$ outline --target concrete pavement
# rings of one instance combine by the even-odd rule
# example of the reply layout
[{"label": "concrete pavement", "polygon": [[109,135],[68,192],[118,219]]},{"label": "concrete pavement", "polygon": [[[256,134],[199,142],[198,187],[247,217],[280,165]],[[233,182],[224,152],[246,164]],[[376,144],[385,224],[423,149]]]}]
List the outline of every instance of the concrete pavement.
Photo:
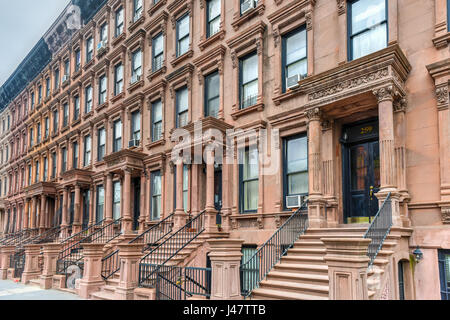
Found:
[{"label": "concrete pavement", "polygon": [[69,293],[56,290],[44,290],[37,286],[33,285],[25,285],[8,280],[0,280],[0,300],[83,300],[78,296],[74,294]]}]

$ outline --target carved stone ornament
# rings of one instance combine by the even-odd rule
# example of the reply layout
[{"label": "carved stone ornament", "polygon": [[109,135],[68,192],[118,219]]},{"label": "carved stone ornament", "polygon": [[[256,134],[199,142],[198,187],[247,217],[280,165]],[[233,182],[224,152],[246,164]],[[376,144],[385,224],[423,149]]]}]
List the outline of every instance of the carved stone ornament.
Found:
[{"label": "carved stone ornament", "polygon": [[448,106],[449,102],[449,96],[448,87],[449,86],[445,85],[436,88],[436,94],[437,102],[438,106]]},{"label": "carved stone ornament", "polygon": [[377,89],[373,90],[373,93],[377,99],[379,103],[383,101],[390,100],[392,101],[394,97],[394,91],[392,86],[387,86]]},{"label": "carved stone ornament", "polygon": [[315,108],[308,110],[305,113],[306,118],[307,117],[309,121],[320,121],[320,120],[322,116],[322,111],[319,109],[321,108]]},{"label": "carved stone ornament", "polygon": [[450,224],[450,207],[443,207],[442,209],[441,207],[442,221],[445,224]]}]

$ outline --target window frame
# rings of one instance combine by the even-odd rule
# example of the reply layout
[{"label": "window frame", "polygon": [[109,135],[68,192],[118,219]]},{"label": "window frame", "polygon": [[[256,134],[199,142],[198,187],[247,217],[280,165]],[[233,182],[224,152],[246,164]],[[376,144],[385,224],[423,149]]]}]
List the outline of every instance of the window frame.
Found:
[{"label": "window frame", "polygon": [[[156,36],[152,37],[152,72],[155,72],[163,68],[164,62],[164,36],[163,32],[159,32]],[[155,42],[157,38],[158,38],[161,37],[162,45],[162,50],[160,53],[156,54],[155,49]],[[156,63],[160,57],[161,57],[161,62],[158,64]]]},{"label": "window frame", "polygon": [[[98,136],[97,157],[97,161],[103,161],[103,159],[106,154],[106,129],[103,127],[98,129]],[[101,138],[101,133],[104,132],[104,142],[102,145]],[[101,153],[102,151],[102,155]]]},{"label": "window frame", "polygon": [[[84,151],[83,166],[86,167],[90,165],[92,160],[92,138],[90,134],[89,134],[85,136],[84,137]],[[89,145],[88,143],[89,141]]]},{"label": "window frame", "polygon": [[80,99],[79,95],[76,95],[74,98],[73,102],[74,104],[74,108],[73,121],[75,121],[79,120],[80,116]]},{"label": "window frame", "polygon": [[256,149],[258,157],[258,177],[256,178],[244,179],[243,174],[244,176],[244,165],[245,165],[244,161],[246,152],[250,153],[250,146],[246,146],[238,150],[239,164],[238,163],[239,169],[239,206],[241,214],[248,214],[257,213],[258,209],[252,210],[244,210],[245,188],[245,183],[257,181],[258,183],[258,203],[259,201],[259,183],[260,185],[259,176],[260,165],[259,160],[259,151],[256,145],[254,148],[252,145],[252,149]]},{"label": "window frame", "polygon": [[[141,119],[142,115],[140,109],[137,109],[131,113],[130,122],[131,120],[130,127],[131,132],[130,132],[132,140],[136,140],[140,141],[142,140],[141,129]],[[136,139],[135,136],[138,132],[139,136],[139,139]],[[136,130],[136,126],[138,125],[139,126],[139,130]],[[138,119],[134,118],[137,117]]]},{"label": "window frame", "polygon": [[[204,76],[204,116],[206,117],[211,116],[217,118],[218,118],[220,109],[220,89],[221,83],[220,74],[218,70],[216,70]],[[209,87],[208,82],[209,84],[208,79],[214,77],[218,77],[219,82],[218,83],[218,95],[213,97],[208,97]],[[209,112],[209,104],[211,101],[216,99],[218,99],[218,102],[217,111],[216,115],[211,115]]]},{"label": "window frame", "polygon": [[[254,56],[257,60],[259,60],[257,51],[253,51],[241,57],[239,57],[239,110],[243,110],[253,106],[257,104],[257,100],[260,93],[259,90],[259,68],[262,66],[259,66],[259,61],[257,61],[257,69],[258,67],[257,74],[258,74],[257,78],[248,82],[244,83],[243,82],[243,76],[244,72],[243,67],[244,61],[249,59]],[[254,103],[243,107],[243,102],[244,102],[243,98],[244,86],[248,85],[253,82],[255,82],[255,80],[258,86],[258,94],[254,97],[250,97],[245,100],[246,101],[254,98]]]},{"label": "window frame", "polygon": [[61,164],[61,172],[63,173],[67,171],[67,158],[68,152],[67,147],[62,147],[61,150],[62,155]]},{"label": "window frame", "polygon": [[[189,123],[189,90],[187,85],[183,85],[183,86],[177,89],[176,88],[175,95],[176,117],[176,124],[175,128],[181,128],[185,126]],[[187,94],[187,106],[185,111],[180,112],[179,98],[179,94],[182,90],[186,90]],[[180,125],[180,115],[186,113],[188,118],[185,125],[183,126]]]},{"label": "window frame", "polygon": [[[210,32],[210,28],[211,22],[212,22],[218,19],[221,21],[222,11],[222,6],[221,1],[226,1],[224,0],[207,0],[206,3],[206,39],[208,39],[216,34],[220,32],[220,22],[219,24],[219,28],[215,33],[211,34]],[[219,1],[220,11],[219,15],[214,17],[213,19],[210,19],[209,10],[210,12],[209,7],[212,2],[213,1]]]},{"label": "window frame", "polygon": [[93,91],[92,84],[91,86],[90,84],[85,87],[85,114],[87,114],[91,112],[92,111],[93,103]]},{"label": "window frame", "polygon": [[[114,95],[116,96],[124,92],[124,67],[122,63],[120,61],[114,68]],[[119,72],[118,74],[119,67],[121,70],[121,78],[119,81],[118,77]],[[120,87],[120,91],[119,89],[118,87]]]},{"label": "window frame", "polygon": [[[98,223],[102,221],[104,217],[105,197],[105,192],[103,184],[101,184],[96,186],[96,211],[95,215],[96,223]],[[103,189],[103,201],[101,205],[100,204],[100,190]],[[101,219],[100,216],[100,212],[99,214],[100,208],[101,206]]]},{"label": "window frame", "polygon": [[[113,153],[118,152],[123,149],[122,133],[123,129],[123,124],[121,119],[118,119],[113,122]],[[117,131],[116,124],[120,122],[121,129]],[[118,131],[120,131],[120,137],[117,136]]]},{"label": "window frame", "polygon": [[69,103],[67,102],[66,101],[63,105],[63,128],[67,127],[69,124]]},{"label": "window frame", "polygon": [[[91,36],[87,38],[85,43],[86,47],[86,63],[88,63],[93,60],[94,54],[94,40],[92,36]],[[90,46],[92,46],[92,49],[90,49]]]},{"label": "window frame", "polygon": [[[162,203],[162,179],[161,170],[155,170],[157,171],[152,171],[150,174],[151,179],[150,182],[151,183],[150,187],[151,207],[150,205],[151,210],[150,215],[151,221],[157,221],[161,219]],[[155,182],[154,179],[159,176],[160,182],[159,180],[161,192],[160,194],[155,194],[154,186]],[[154,215],[154,211],[155,201],[159,201],[159,209],[158,215],[156,218]]]},{"label": "window frame", "polygon": [[448,249],[439,249],[438,252],[438,262],[439,274],[440,288],[441,300],[450,300],[450,288],[448,284],[449,282],[450,284],[450,278],[447,278],[447,274],[445,273],[446,271],[450,273],[450,271],[445,268],[445,255],[450,255],[450,250]]},{"label": "window frame", "polygon": [[[113,181],[113,194],[112,205],[113,221],[121,217],[116,217],[116,213],[115,215],[116,210],[120,213],[119,214],[121,213],[121,199],[122,187],[120,181]],[[118,190],[119,194],[118,199],[119,197],[119,201],[115,202],[116,197],[115,195],[117,190],[115,186],[119,186]],[[118,210],[116,209],[116,206],[118,206]]]},{"label": "window frame", "polygon": [[[114,33],[116,38],[123,34],[124,28],[125,17],[124,16],[124,10],[122,5],[121,7],[116,10],[115,13],[115,29]],[[122,16],[122,20],[119,25],[119,18],[118,20],[119,14],[120,12]]]},{"label": "window frame", "polygon": [[[282,61],[282,68],[281,72],[282,76],[282,93],[285,93],[287,90],[286,82],[287,78],[287,68],[291,65],[300,62],[304,60],[306,61],[306,66],[307,68],[305,76],[309,75],[308,74],[308,32],[305,24],[303,24],[293,30],[286,33],[282,35],[281,44],[282,50],[281,48],[282,53],[281,57]],[[306,56],[294,62],[287,66],[287,39],[295,35],[295,34],[305,32]]]},{"label": "window frame", "polygon": [[[190,12],[187,12],[184,14],[176,20],[176,58],[180,57],[188,52],[189,52],[189,47],[191,43],[191,39],[190,38],[191,32],[190,27],[191,29],[190,23],[191,25],[190,16]],[[189,24],[188,25],[188,31],[187,35],[182,38],[179,37],[179,24],[183,19],[187,19]],[[188,37],[189,41],[189,44],[188,48],[185,52],[181,53],[180,52],[180,42]]]},{"label": "window frame", "polygon": [[78,141],[74,141],[72,144],[72,168],[74,169],[78,169],[79,155],[79,145]]},{"label": "window frame", "polygon": [[[163,108],[162,99],[160,99],[153,101],[151,104],[151,122],[152,120],[151,127],[151,134],[152,142],[156,142],[161,140],[162,139],[163,113]],[[155,121],[155,106],[158,102],[160,104],[161,112],[161,120]],[[160,124],[161,128],[160,127],[159,138],[157,139],[155,139],[155,125],[157,125]]]},{"label": "window frame", "polygon": [[[347,3],[347,43],[348,57],[348,61],[352,61],[355,60],[353,56],[353,44],[352,40],[354,37],[367,32],[370,31],[370,28],[365,28],[367,29],[362,30],[355,34],[352,34],[352,5],[361,0],[349,0]],[[388,4],[388,0],[384,0],[385,2],[385,20],[379,23],[378,25],[385,23],[386,25],[386,48],[389,42],[389,25]],[[377,25],[371,26],[373,27]],[[364,56],[360,57],[361,58]]]},{"label": "window frame", "polygon": [[[99,105],[104,105],[102,104],[106,103],[107,97],[107,77],[105,73],[104,75],[100,76],[99,79]],[[104,89],[102,92],[102,82],[104,79]]]}]

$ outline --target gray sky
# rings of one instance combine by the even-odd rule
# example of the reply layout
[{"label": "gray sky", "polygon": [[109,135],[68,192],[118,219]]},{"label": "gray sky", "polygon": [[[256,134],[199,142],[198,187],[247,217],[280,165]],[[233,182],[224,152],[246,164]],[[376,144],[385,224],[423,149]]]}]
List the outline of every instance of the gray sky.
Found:
[{"label": "gray sky", "polygon": [[4,83],[57,18],[67,5],[70,0],[0,0],[0,87]]}]

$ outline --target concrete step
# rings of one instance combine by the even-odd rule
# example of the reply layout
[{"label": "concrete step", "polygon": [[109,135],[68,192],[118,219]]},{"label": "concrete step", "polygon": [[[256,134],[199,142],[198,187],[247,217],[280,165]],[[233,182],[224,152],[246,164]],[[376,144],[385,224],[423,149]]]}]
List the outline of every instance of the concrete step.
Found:
[{"label": "concrete step", "polygon": [[269,280],[281,280],[281,279],[289,281],[298,283],[311,284],[318,284],[329,285],[329,280],[328,275],[308,274],[298,273],[283,271],[271,271],[266,278]]},{"label": "concrete step", "polygon": [[289,255],[294,255],[292,256],[299,255],[310,255],[308,256],[315,255],[321,256],[325,255],[326,251],[326,249],[324,248],[308,248],[296,247],[292,247],[288,252]]},{"label": "concrete step", "polygon": [[[110,278],[107,281],[106,279],[106,284],[112,286],[118,286],[120,279],[120,272],[117,272],[114,276]],[[114,277],[116,276],[117,273],[118,275],[118,277]]]},{"label": "concrete step", "polygon": [[305,241],[301,238],[300,237],[299,241],[295,242],[293,248],[303,249],[307,248],[324,249],[325,247],[322,241],[321,241],[317,239],[311,239],[311,241]]},{"label": "concrete step", "polygon": [[316,295],[310,294],[305,294],[293,292],[288,291],[284,292],[278,290],[258,288],[253,291],[251,298],[253,300],[328,300],[328,297],[324,297]]},{"label": "concrete step", "polygon": [[91,294],[91,299],[94,300],[116,300],[115,296],[112,293],[103,291],[99,291]]},{"label": "concrete step", "polygon": [[294,273],[313,274],[324,275],[328,275],[328,266],[326,265],[302,264],[288,263],[280,263],[276,265],[275,264],[274,270],[278,271],[282,271]]},{"label": "concrete step", "polygon": [[281,260],[282,263],[305,264],[311,264],[325,265],[324,257],[322,256],[316,256],[296,255],[292,255],[291,256],[290,251],[287,256],[282,257]]},{"label": "concrete step", "polygon": [[29,281],[29,285],[36,286],[40,287],[41,283],[41,281],[38,277],[37,279],[33,279]]},{"label": "concrete step", "polygon": [[116,286],[108,285],[104,285],[101,289],[101,291],[113,294],[115,293]]},{"label": "concrete step", "polygon": [[289,292],[305,294],[311,294],[327,298],[329,293],[329,285],[320,285],[299,283],[287,281],[273,280],[263,280],[260,284],[260,289],[270,289],[279,290],[283,292]]}]

